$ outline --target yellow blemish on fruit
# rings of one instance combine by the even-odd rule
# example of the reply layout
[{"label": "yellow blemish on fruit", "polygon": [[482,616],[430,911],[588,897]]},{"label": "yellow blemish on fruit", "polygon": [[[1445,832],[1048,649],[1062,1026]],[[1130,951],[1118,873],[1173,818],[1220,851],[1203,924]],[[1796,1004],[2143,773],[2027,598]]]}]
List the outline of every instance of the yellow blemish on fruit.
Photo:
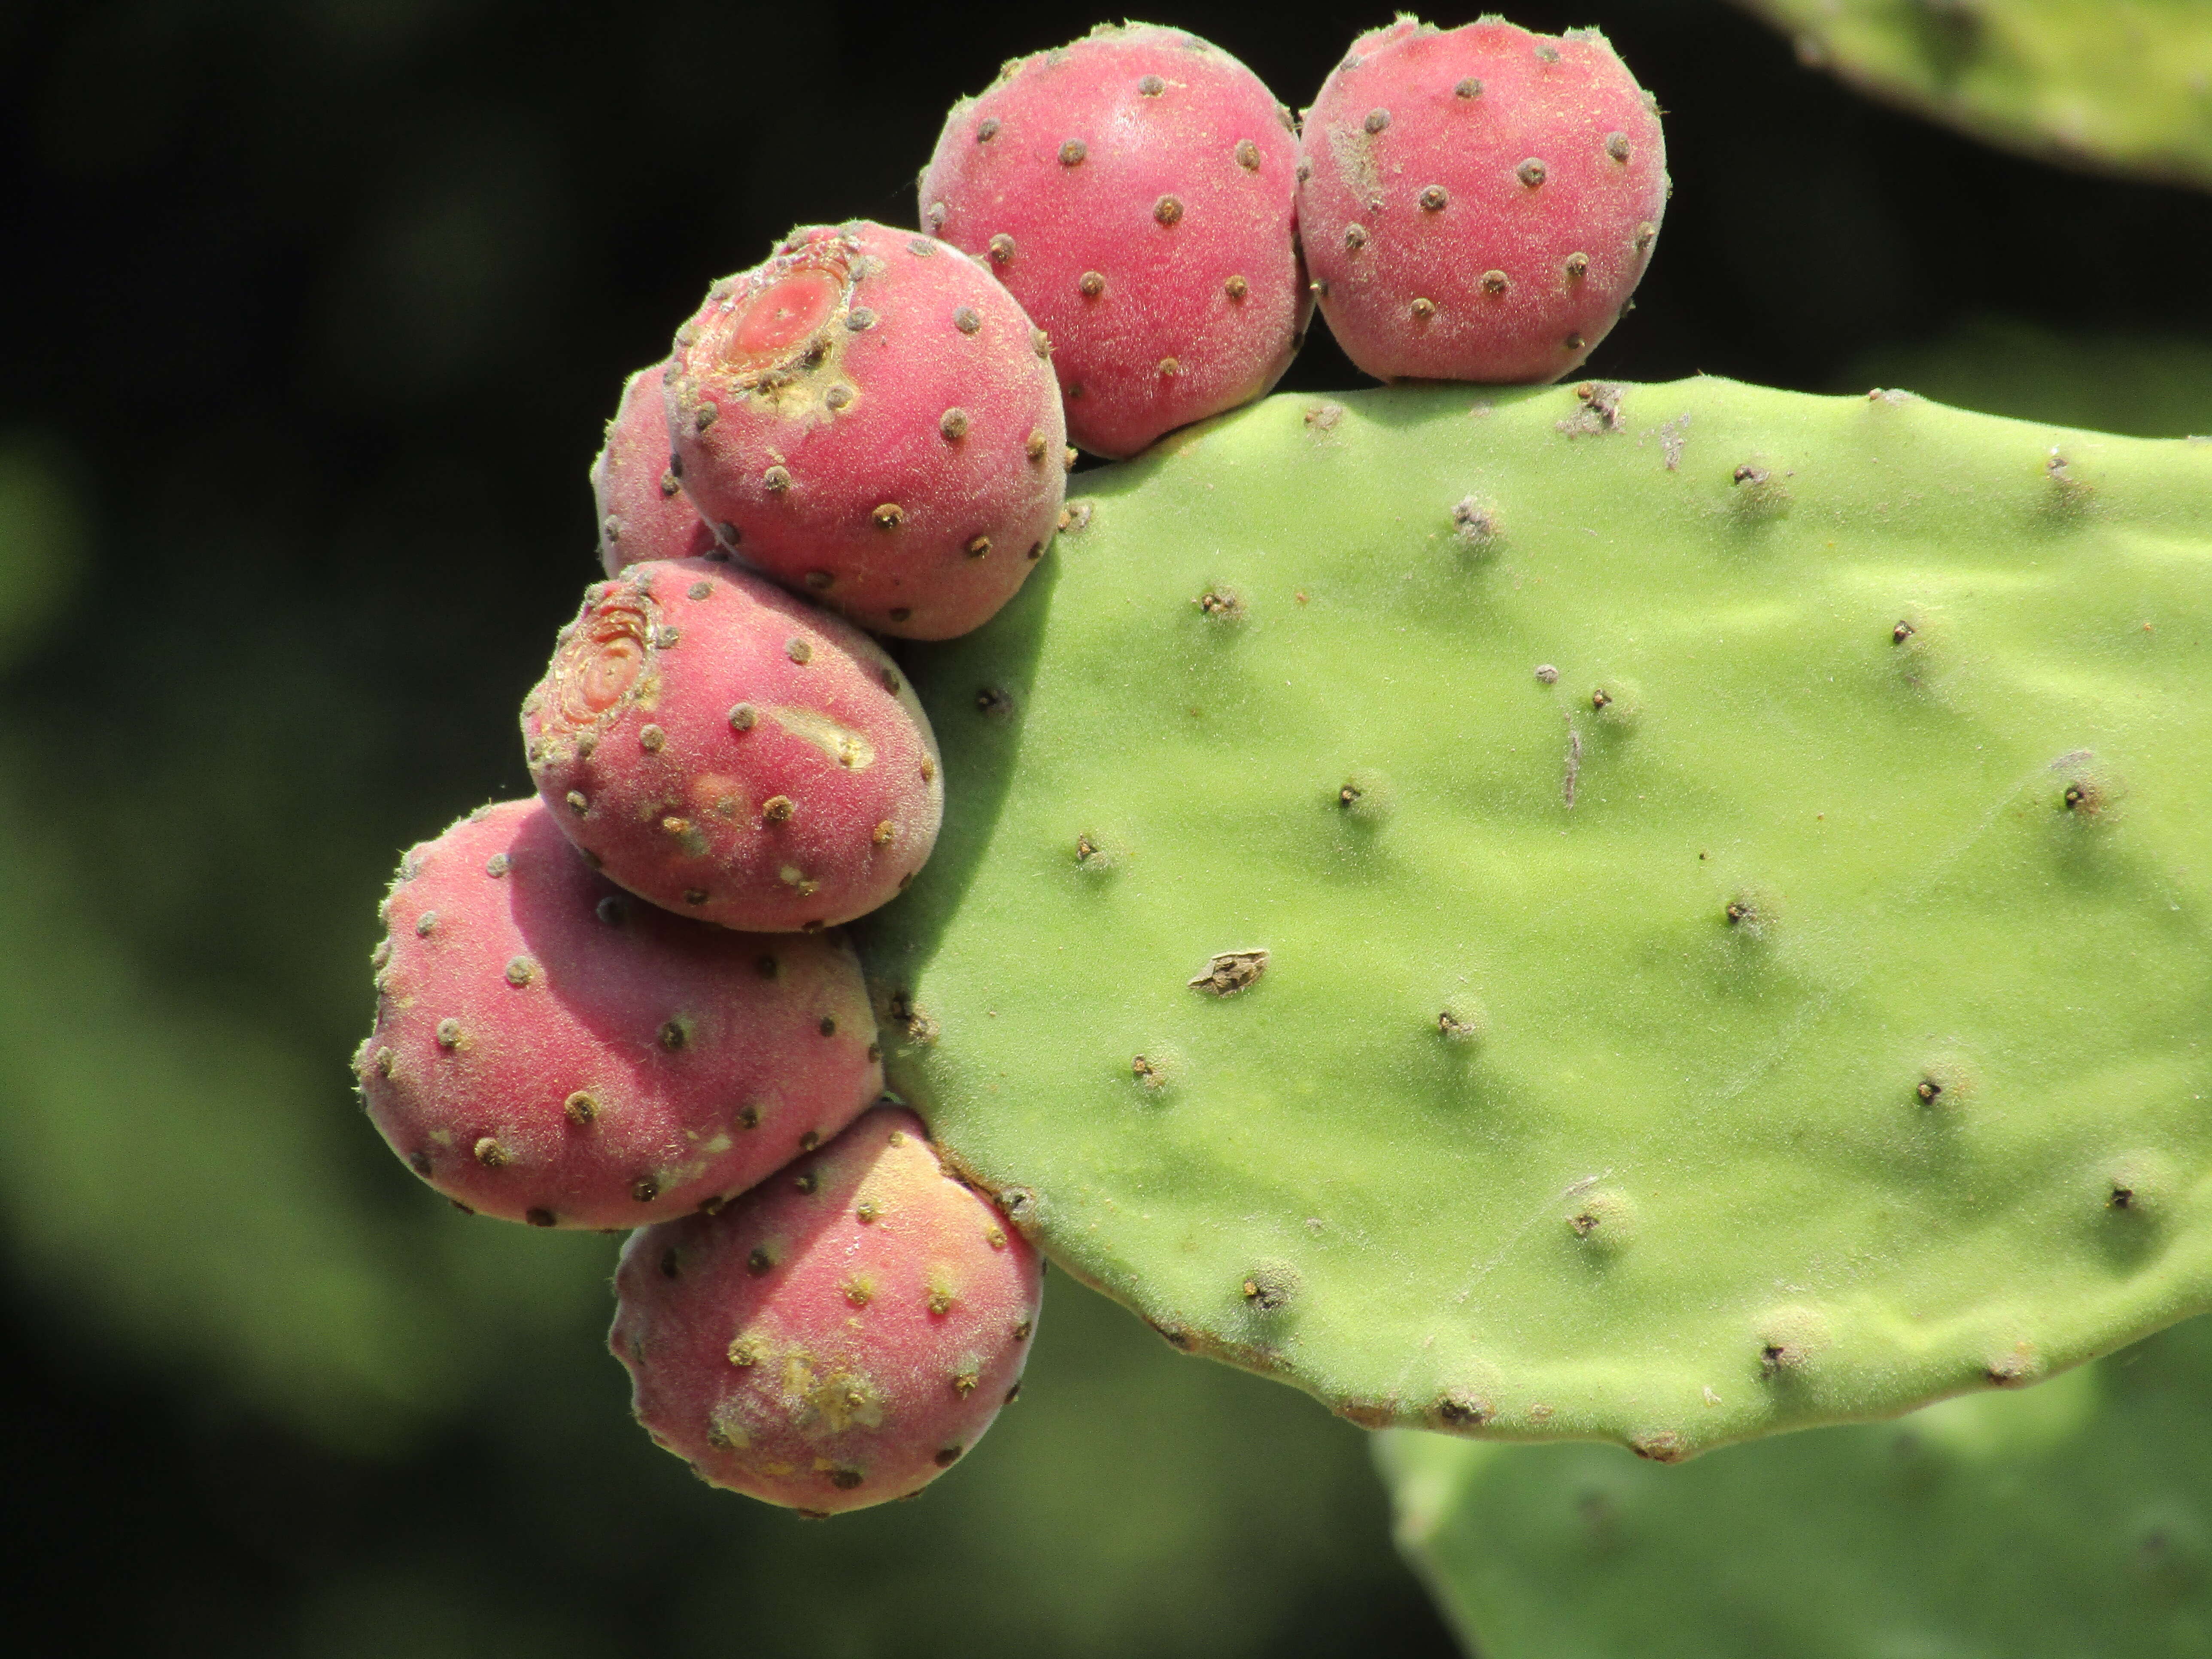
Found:
[{"label": "yellow blemish on fruit", "polygon": [[872,765],[877,758],[875,748],[865,735],[816,710],[787,706],[770,706],[765,711],[786,731],[815,745],[831,759],[848,769],[862,770]]}]

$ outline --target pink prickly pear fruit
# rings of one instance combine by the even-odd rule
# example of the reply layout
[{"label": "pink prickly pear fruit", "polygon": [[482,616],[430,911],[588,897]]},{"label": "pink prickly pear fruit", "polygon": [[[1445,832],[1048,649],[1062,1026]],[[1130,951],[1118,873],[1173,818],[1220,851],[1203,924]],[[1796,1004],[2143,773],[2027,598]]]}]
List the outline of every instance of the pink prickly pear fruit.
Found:
[{"label": "pink prickly pear fruit", "polygon": [[541,796],[570,839],[619,885],[678,914],[756,932],[816,931],[868,913],[899,891],[929,856],[940,823],[943,796],[937,748],[925,713],[890,658],[861,630],[754,576],[710,559],[641,562],[587,590],[580,616],[563,630],[546,674],[522,706],[527,760]]},{"label": "pink prickly pear fruit", "polygon": [[1070,46],[1008,64],[988,91],[953,106],[920,185],[924,226],[990,263],[1012,293],[1053,338],[1071,437],[1084,448],[1110,458],[1134,454],[1166,431],[1264,396],[1291,362],[1311,307],[1296,240],[1292,118],[1255,75],[1227,52],[1178,29],[1106,24]]},{"label": "pink prickly pear fruit", "polygon": [[616,417],[608,423],[604,446],[590,471],[599,526],[599,549],[603,568],[611,577],[629,564],[642,561],[704,556],[714,550],[714,534],[684,494],[672,469],[663,380],[666,365],[654,365],[628,378]]},{"label": "pink prickly pear fruit", "polygon": [[1304,125],[1298,204],[1304,246],[1325,318],[1352,362],[1378,379],[1434,378],[1498,383],[1546,383],[1578,367],[1624,312],[1650,257],[1669,188],[1658,110],[1601,34],[1588,28],[1547,38],[1492,19],[1445,32],[1404,17],[1358,40],[1324,84]]},{"label": "pink prickly pear fruit", "polygon": [[715,283],[699,312],[678,331],[666,406],[678,478],[697,510],[743,562],[873,630],[910,638],[950,638],[981,624],[1018,589],[1054,535],[1065,493],[1065,427],[1047,338],[979,264],[945,243],[870,222],[796,229],[760,267]]},{"label": "pink prickly pear fruit", "polygon": [[717,1206],[850,1122],[879,1095],[882,1079],[876,1028],[855,957],[840,938],[744,935],[656,911],[593,872],[538,800],[483,807],[405,855],[382,911],[389,935],[376,951],[377,1015],[355,1062],[369,1116],[397,1154],[435,1189],[471,1212],[541,1226],[615,1229]]},{"label": "pink prickly pear fruit", "polygon": [[1035,1251],[981,1195],[947,1173],[913,1114],[889,1106],[871,1111],[830,1144],[720,1212],[642,1228],[625,1245],[615,1279],[618,1304],[609,1346],[632,1376],[634,1413],[658,1445],[685,1459],[708,1483],[818,1516],[872,1505],[915,1492],[969,1450],[1017,1391],[1040,1308],[1042,1268]]}]

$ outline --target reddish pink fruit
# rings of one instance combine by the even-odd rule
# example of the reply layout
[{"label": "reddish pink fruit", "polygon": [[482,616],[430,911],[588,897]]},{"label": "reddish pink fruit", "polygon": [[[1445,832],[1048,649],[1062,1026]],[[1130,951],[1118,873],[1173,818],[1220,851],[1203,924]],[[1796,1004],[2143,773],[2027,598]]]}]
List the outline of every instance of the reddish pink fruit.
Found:
[{"label": "reddish pink fruit", "polygon": [[975,1192],[945,1172],[918,1120],[901,1108],[871,1111],[834,1142],[720,1212],[641,1229],[625,1245],[616,1279],[618,1305],[609,1345],[633,1377],[634,1413],[659,1446],[687,1460],[707,1482],[819,1516],[908,1496],[963,1455],[1016,1393],[1040,1307],[1042,1265],[1033,1249]]},{"label": "reddish pink fruit", "polygon": [[1647,264],[1668,190],[1657,109],[1600,33],[1578,29],[1552,39],[1492,20],[1446,32],[1404,18],[1359,39],[1328,78],[1304,124],[1298,204],[1305,250],[1328,325],[1354,362],[1379,379],[1433,378],[1501,383],[1550,381],[1579,366],[1620,316]]},{"label": "reddish pink fruit", "polygon": [[1046,337],[978,264],[943,242],[866,222],[795,230],[762,266],[715,283],[700,311],[679,331],[666,407],[682,485],[700,513],[744,562],[876,631],[916,638],[949,638],[979,626],[1017,590],[1054,535],[1065,491],[1065,429]]},{"label": "reddish pink fruit", "polygon": [[861,631],[757,578],[709,559],[631,565],[619,579],[592,586],[578,619],[564,629],[545,677],[524,702],[522,724],[532,777],[563,830],[620,885],[677,913],[752,931],[814,930],[858,917],[892,897],[929,857],[942,814],[942,787],[934,739],[921,706],[887,655]]},{"label": "reddish pink fruit", "polygon": [[623,1228],[707,1206],[751,1187],[801,1150],[837,1133],[881,1093],[877,1031],[854,956],[839,939],[743,935],[666,915],[623,893],[590,870],[538,801],[483,807],[406,855],[383,909],[389,936],[376,950],[378,1015],[355,1060],[369,1115],[394,1151],[432,1187],[469,1210],[542,1226]]},{"label": "reddish pink fruit", "polygon": [[607,425],[605,444],[590,472],[599,523],[599,550],[603,566],[611,577],[628,564],[642,561],[704,556],[714,550],[714,535],[684,495],[672,470],[663,381],[665,365],[656,365],[629,377],[616,417]]},{"label": "reddish pink fruit", "polygon": [[1291,363],[1310,310],[1294,229],[1296,146],[1290,114],[1249,68],[1197,36],[1148,25],[1104,25],[1071,46],[1009,64],[988,91],[953,106],[920,186],[924,226],[991,263],[1012,295],[1052,337],[1071,435],[1084,448],[1114,458],[1136,453],[1165,431],[1264,396]]}]

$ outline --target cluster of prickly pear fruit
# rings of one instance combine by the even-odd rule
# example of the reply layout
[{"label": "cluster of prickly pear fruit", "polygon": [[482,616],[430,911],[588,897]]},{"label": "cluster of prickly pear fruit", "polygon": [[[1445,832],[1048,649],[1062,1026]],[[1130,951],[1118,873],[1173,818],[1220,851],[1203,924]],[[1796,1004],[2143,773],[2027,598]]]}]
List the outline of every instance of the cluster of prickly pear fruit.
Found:
[{"label": "cluster of prickly pear fruit", "polygon": [[[1356,361],[1379,376],[1546,380],[1575,365],[1620,311],[1646,259],[1664,190],[1656,115],[1596,35],[1550,41],[1499,24],[1444,33],[1405,21],[1361,41],[1325,88],[1306,129],[1235,58],[1183,32],[1127,24],[1006,66],[993,88],[954,106],[921,184],[921,233],[863,222],[796,229],[757,267],[714,283],[662,365],[630,377],[592,476],[604,570],[522,708],[527,760],[541,799],[485,807],[406,856],[386,906],[376,1026],[356,1060],[371,1118],[411,1170],[465,1210],[542,1226],[641,1227],[624,1252],[612,1346],[633,1373],[639,1419],[707,1480],[817,1515],[910,1494],[961,1455],[1014,1392],[1036,1316],[1041,1261],[1002,1216],[1031,1224],[1029,1194],[988,1200],[941,1161],[921,1123],[882,1091],[881,1048],[857,957],[833,930],[901,893],[931,855],[946,802],[930,720],[873,633],[927,641],[968,634],[1008,605],[1064,526],[1067,440],[1111,458],[1266,394],[1295,356],[1316,297]],[[1308,271],[1300,217],[1345,239]],[[1346,115],[1352,103],[1387,97],[1397,113]],[[888,1003],[908,1036],[928,1022]]]}]

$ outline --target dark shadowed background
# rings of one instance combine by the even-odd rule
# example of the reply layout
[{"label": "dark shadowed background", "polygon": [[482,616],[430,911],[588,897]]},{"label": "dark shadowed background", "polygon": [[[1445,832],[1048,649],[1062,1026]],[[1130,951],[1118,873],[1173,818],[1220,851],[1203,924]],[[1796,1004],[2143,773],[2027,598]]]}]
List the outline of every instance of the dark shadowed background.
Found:
[{"label": "dark shadowed background", "polygon": [[[951,99],[1097,20],[1042,7],[516,0],[0,0],[0,1642],[37,1654],[368,1656],[1444,1654],[1449,1638],[1391,1549],[1361,1434],[1284,1389],[1173,1354],[1134,1321],[1056,1275],[1025,1395],[973,1458],[917,1502],[817,1526],[699,1486],[627,1421],[625,1378],[602,1348],[613,1242],[465,1221],[419,1187],[357,1117],[345,1060],[367,1022],[375,902],[400,849],[481,800],[527,791],[514,709],[595,564],[586,468],[624,374],[658,357],[711,276],[750,264],[794,222],[915,216],[912,185]],[[1859,99],[1797,64],[1786,42],[1716,0],[1583,0],[1515,8],[1531,27],[1600,24],[1664,106],[1676,194],[1640,304],[1592,362],[1602,374],[1653,380],[1704,371],[1817,391],[1902,382],[1951,401],[2154,434],[2186,430],[2189,411],[2148,388],[2191,363],[2212,384],[2202,272],[2212,264],[2212,198],[2016,161]],[[1164,5],[1152,15],[1213,38],[1302,107],[1356,30],[1389,17],[1308,6]],[[1360,383],[1317,327],[1290,387]]]}]

